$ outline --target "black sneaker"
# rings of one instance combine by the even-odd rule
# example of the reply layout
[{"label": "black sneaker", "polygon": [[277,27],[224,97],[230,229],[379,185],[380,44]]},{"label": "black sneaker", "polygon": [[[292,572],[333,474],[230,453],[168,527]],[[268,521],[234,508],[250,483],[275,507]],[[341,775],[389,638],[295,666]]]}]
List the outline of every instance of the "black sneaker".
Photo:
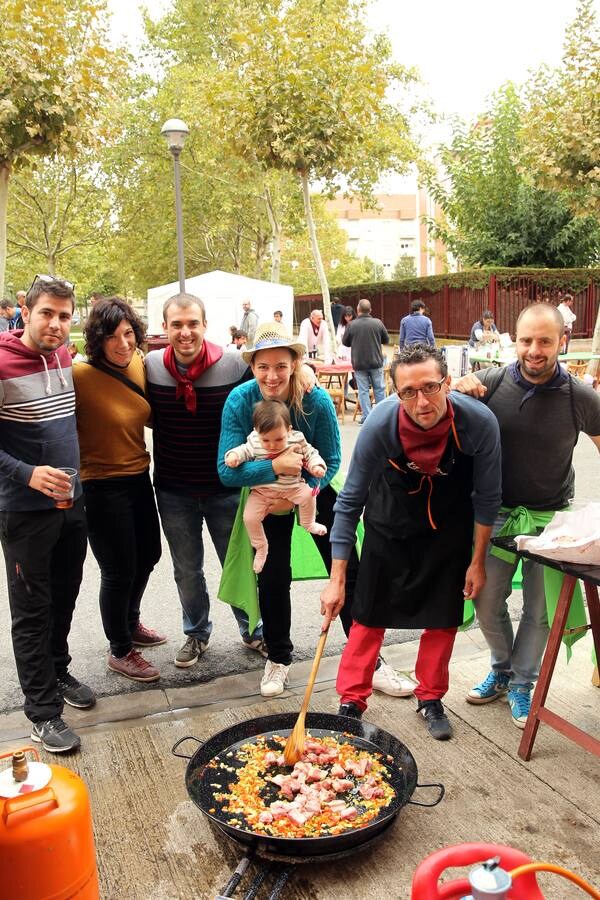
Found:
[{"label": "black sneaker", "polygon": [[340,704],[337,715],[356,719],[362,719],[362,710],[355,704],[351,702]]},{"label": "black sneaker", "polygon": [[60,697],[69,705],[77,708],[86,709],[93,707],[96,702],[96,697],[92,690],[87,686],[81,683],[75,678],[67,672],[67,673],[57,676],[57,691]]},{"label": "black sneaker", "polygon": [[81,741],[79,737],[63,720],[59,715],[41,723],[32,723],[31,739],[36,742],[41,743],[45,750],[52,753],[57,753],[73,751],[80,749]]},{"label": "black sneaker", "polygon": [[433,738],[437,740],[446,740],[452,737],[453,731],[452,726],[445,713],[441,701],[437,700],[426,700],[418,702],[417,713],[421,714],[425,722],[427,729]]}]

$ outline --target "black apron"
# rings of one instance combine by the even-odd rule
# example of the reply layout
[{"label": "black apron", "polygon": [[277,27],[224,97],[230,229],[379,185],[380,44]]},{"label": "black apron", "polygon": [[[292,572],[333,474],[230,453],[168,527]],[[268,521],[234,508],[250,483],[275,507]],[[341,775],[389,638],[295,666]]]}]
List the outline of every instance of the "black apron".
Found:
[{"label": "black apron", "polygon": [[403,629],[459,627],[463,620],[465,574],[472,557],[474,517],[471,495],[473,487],[473,459],[461,452],[451,431],[436,475],[427,476],[411,468],[403,454],[393,460],[387,460],[372,483],[364,515],[365,533],[352,611],[355,620],[366,626]]}]

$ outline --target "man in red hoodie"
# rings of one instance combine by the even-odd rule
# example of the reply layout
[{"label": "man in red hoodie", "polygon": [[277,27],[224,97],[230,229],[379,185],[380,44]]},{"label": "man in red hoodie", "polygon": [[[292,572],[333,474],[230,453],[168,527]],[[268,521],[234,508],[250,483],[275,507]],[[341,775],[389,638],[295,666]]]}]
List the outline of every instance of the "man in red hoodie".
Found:
[{"label": "man in red hoodie", "polygon": [[19,680],[25,697],[24,711],[32,723],[31,738],[50,752],[64,752],[79,749],[80,739],[61,718],[64,702],[85,709],[95,705],[94,693],[69,673],[68,633],[81,581],[87,538],[81,486],[77,477],[71,508],[56,508],[55,497],[68,493],[72,480],[61,468],[79,469],[79,452],[75,416],[75,398],[71,369],[71,358],[65,343],[68,338],[74,306],[73,286],[46,274],[34,279],[23,308],[24,329],[5,333],[0,338],[0,538],[5,556],[12,624],[12,639]]}]

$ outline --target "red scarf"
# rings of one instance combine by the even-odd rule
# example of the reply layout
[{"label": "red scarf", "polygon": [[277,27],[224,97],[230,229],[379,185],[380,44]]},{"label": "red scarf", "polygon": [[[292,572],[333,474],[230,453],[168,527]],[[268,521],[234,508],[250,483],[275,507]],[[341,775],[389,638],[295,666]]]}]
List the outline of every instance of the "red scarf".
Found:
[{"label": "red scarf", "polygon": [[318,336],[320,332],[321,324],[320,322],[318,325],[316,325],[309,319],[315,337],[319,337]]},{"label": "red scarf", "polygon": [[224,351],[222,347],[215,345],[204,340],[199,354],[187,369],[186,374],[181,374],[177,367],[176,357],[172,346],[168,346],[165,350],[163,359],[165,367],[169,373],[177,381],[176,392],[176,399],[184,398],[186,410],[194,414],[196,413],[197,399],[193,384],[199,377],[222,357]]},{"label": "red scarf", "polygon": [[402,405],[400,405],[398,424],[399,437],[407,458],[417,466],[419,471],[432,476],[437,473],[439,463],[445,451],[448,435],[454,419],[454,411],[451,403],[448,398],[446,415],[432,428],[425,430],[415,423],[408,415]]}]

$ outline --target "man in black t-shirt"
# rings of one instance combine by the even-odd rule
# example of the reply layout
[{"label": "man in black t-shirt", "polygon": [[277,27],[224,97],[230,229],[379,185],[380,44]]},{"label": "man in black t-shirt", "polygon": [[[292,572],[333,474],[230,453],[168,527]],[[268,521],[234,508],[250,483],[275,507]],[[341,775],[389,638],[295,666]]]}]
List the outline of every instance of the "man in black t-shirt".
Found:
[{"label": "man in black t-shirt", "polygon": [[[589,387],[566,373],[557,362],[563,330],[563,320],[556,308],[548,303],[531,305],[521,313],[517,323],[517,361],[504,369],[488,369],[460,379],[454,386],[458,390],[481,398],[496,415],[500,426],[502,453],[503,504],[493,533],[516,534],[530,533],[550,522],[556,510],[566,508],[574,493],[573,451],[580,432],[586,433],[600,450],[600,397]],[[486,704],[507,693],[514,725],[523,729],[529,713],[531,690],[537,677],[549,630],[543,567],[529,560],[523,560],[523,611],[515,636],[507,607],[518,559],[501,557],[492,548],[486,561],[486,584],[475,602],[478,620],[491,651],[491,670],[487,677],[470,691],[466,698],[469,703]]]}]

